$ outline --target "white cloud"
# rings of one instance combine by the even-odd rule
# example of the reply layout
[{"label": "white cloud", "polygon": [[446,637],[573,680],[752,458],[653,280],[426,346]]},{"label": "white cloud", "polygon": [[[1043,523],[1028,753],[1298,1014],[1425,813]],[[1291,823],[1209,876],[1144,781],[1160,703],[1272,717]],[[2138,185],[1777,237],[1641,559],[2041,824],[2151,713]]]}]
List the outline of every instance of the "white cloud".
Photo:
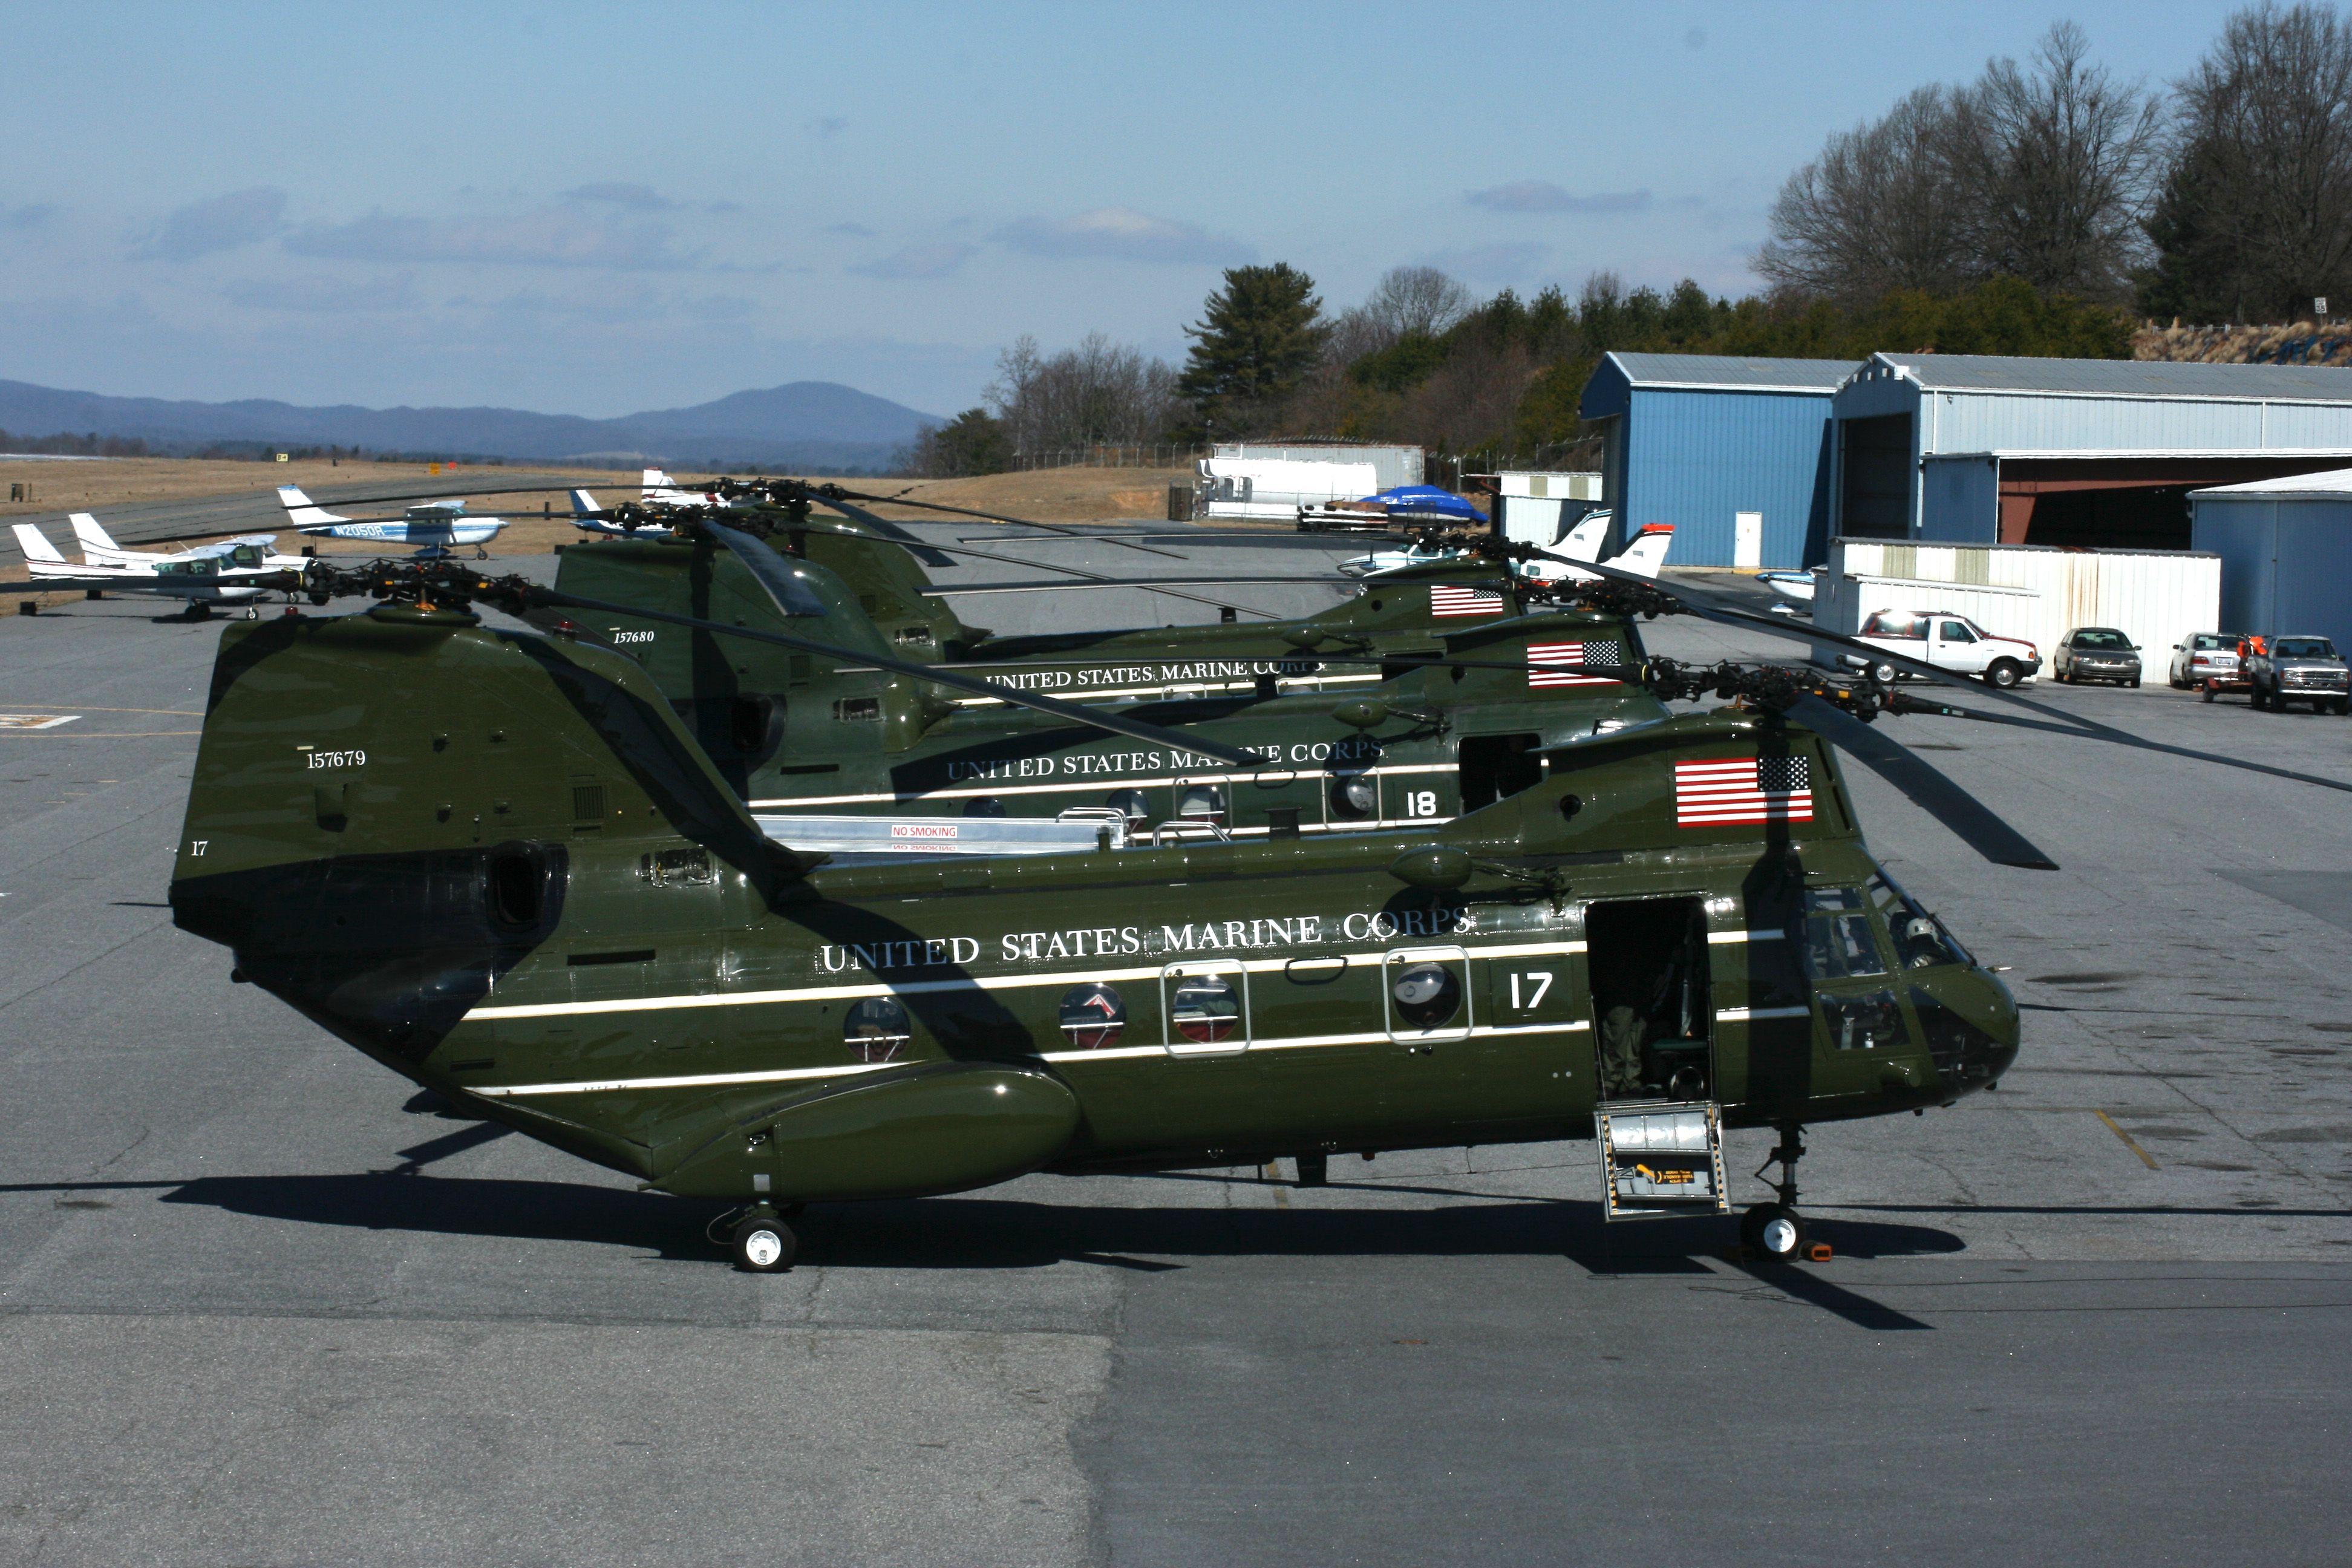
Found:
[{"label": "white cloud", "polygon": [[337,314],[411,308],[418,301],[412,277],[404,273],[394,278],[356,280],[317,275],[272,279],[255,279],[232,281],[222,291],[232,303],[254,309]]},{"label": "white cloud", "polygon": [[661,195],[651,187],[641,184],[613,182],[592,182],[562,193],[565,198],[572,201],[608,204],[640,211],[660,211],[673,209],[677,204]]},{"label": "white cloud", "polygon": [[184,205],[165,217],[132,254],[141,258],[181,262],[267,239],[283,230],[286,193],[274,187],[256,186]]},{"label": "white cloud", "polygon": [[1653,204],[1652,193],[1647,189],[1578,196],[1546,180],[1521,180],[1466,194],[1469,204],[1496,211],[1517,213],[1562,213],[1590,215],[1619,214],[1643,211]]},{"label": "white cloud", "polygon": [[549,208],[513,216],[481,218],[432,219],[375,214],[341,225],[308,225],[287,237],[284,247],[296,254],[327,258],[394,262],[450,262],[652,270],[683,268],[688,262],[671,249],[672,232],[667,225],[646,221],[609,221],[570,208]]},{"label": "white cloud", "polygon": [[961,244],[908,247],[877,260],[850,266],[848,271],[868,277],[889,279],[935,279],[948,276],[958,270],[966,259],[976,253],[977,247]]},{"label": "white cloud", "polygon": [[1061,258],[1101,258],[1150,262],[1235,265],[1254,260],[1255,251],[1236,239],[1186,223],[1156,217],[1124,207],[1104,207],[1061,219],[1025,217],[1000,228],[992,237],[1011,247],[1034,255]]}]

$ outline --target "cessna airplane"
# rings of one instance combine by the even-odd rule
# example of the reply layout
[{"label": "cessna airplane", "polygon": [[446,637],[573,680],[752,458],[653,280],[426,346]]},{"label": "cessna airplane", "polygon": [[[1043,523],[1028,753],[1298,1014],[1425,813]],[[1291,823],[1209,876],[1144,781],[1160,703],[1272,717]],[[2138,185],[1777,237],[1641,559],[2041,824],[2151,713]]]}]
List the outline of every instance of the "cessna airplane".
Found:
[{"label": "cessna airplane", "polygon": [[[647,521],[629,527],[614,521],[591,493],[581,488],[570,490],[573,525],[586,532],[621,537],[665,537],[672,531],[667,524]],[[645,493],[650,499],[658,493],[667,496],[685,493],[667,489],[657,491],[653,480],[661,476],[659,470],[647,469]],[[704,504],[695,498],[689,497],[691,504]]]},{"label": "cessna airplane", "polygon": [[497,517],[467,517],[463,500],[431,501],[408,507],[400,518],[352,519],[331,513],[315,505],[299,486],[280,486],[278,492],[291,521],[306,535],[419,545],[419,557],[428,558],[446,554],[450,546],[475,546],[478,556],[487,559],[486,544],[508,525]]},{"label": "cessna airplane", "polygon": [[79,586],[100,578],[120,592],[163,594],[190,601],[192,607],[206,601],[239,601],[256,597],[263,590],[226,584],[173,587],[170,580],[176,577],[231,578],[303,568],[304,559],[278,554],[270,548],[277,535],[247,535],[178,552],[149,552],[124,550],[109,536],[89,513],[76,513],[70,519],[84,554],[84,565],[73,565],[34,525],[19,523],[13,528],[33,581],[72,580]]}]

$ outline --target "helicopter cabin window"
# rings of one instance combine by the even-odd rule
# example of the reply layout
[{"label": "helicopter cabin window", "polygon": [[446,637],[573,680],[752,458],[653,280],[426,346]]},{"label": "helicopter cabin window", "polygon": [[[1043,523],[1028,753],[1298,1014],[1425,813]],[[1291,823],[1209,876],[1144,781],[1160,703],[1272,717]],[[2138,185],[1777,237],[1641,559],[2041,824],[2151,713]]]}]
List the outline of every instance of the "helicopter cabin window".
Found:
[{"label": "helicopter cabin window", "polygon": [[1060,1027],[1069,1048],[1083,1050],[1103,1049],[1117,1044],[1127,1024],[1127,1010],[1118,992],[1108,984],[1090,983],[1073,988],[1063,996],[1059,1008]]},{"label": "helicopter cabin window", "polygon": [[1335,778],[1329,789],[1329,802],[1333,818],[1343,821],[1364,820],[1377,816],[1379,809],[1379,785],[1376,778],[1367,773],[1351,772]]},{"label": "helicopter cabin window", "polygon": [[1162,970],[1162,994],[1168,1025],[1164,1046],[1171,1055],[1234,1053],[1245,1049],[1249,1042],[1246,1012],[1246,971],[1213,963],[1177,963]]},{"label": "helicopter cabin window", "polygon": [[1538,751],[1541,736],[1532,732],[1464,737],[1459,747],[1458,764],[1464,811],[1474,810],[1540,783],[1544,769]]},{"label": "helicopter cabin window", "polygon": [[1114,791],[1105,797],[1104,805],[1108,807],[1121,812],[1130,824],[1142,822],[1150,816],[1150,806],[1144,793],[1135,789]]},{"label": "helicopter cabin window", "polygon": [[1227,804],[1225,794],[1222,786],[1212,784],[1193,784],[1184,788],[1178,796],[1177,815],[1181,817],[1220,819],[1225,815]]},{"label": "helicopter cabin window", "polygon": [[1873,875],[1866,888],[1872,905],[1885,921],[1892,936],[1898,966],[1904,970],[1968,963],[1966,952],[1936,919],[1884,875]]},{"label": "helicopter cabin window", "polygon": [[1839,1050],[1898,1048],[1907,1045],[1902,1015],[1892,990],[1875,990],[1853,995],[1821,995],[1821,1009],[1832,1047]]},{"label": "helicopter cabin window", "polygon": [[1392,1039],[1408,1044],[1466,1037],[1473,1023],[1467,1003],[1467,954],[1459,947],[1396,950],[1385,954],[1383,973],[1389,1033]]},{"label": "helicopter cabin window", "polygon": [[502,847],[490,856],[487,868],[487,898],[493,922],[509,930],[527,930],[539,924],[544,906],[549,870],[543,857],[528,846]]},{"label": "helicopter cabin window", "polygon": [[894,996],[883,995],[863,999],[851,1007],[845,1020],[845,1043],[853,1059],[868,1064],[880,1064],[901,1060],[912,1037],[908,1014],[902,1003]]},{"label": "helicopter cabin window", "polygon": [[1862,889],[1853,888],[1810,888],[1805,890],[1804,955],[1808,978],[1817,981],[1880,974],[1886,972],[1871,924]]},{"label": "helicopter cabin window", "polygon": [[1711,976],[1704,901],[1696,897],[1593,904],[1587,912],[1588,959],[1603,1096],[1610,1099],[1704,1100],[1711,1084]]}]

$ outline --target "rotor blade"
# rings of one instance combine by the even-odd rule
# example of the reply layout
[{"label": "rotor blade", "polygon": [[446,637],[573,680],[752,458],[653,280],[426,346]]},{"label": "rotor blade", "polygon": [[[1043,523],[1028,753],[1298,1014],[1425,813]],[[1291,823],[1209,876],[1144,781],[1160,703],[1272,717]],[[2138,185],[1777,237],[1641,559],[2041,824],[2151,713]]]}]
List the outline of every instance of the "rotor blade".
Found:
[{"label": "rotor blade", "polygon": [[1788,710],[1819,734],[1871,768],[1990,861],[2020,868],[2057,869],[2057,864],[1977,799],[1896,741],[1821,699],[1807,693]]},{"label": "rotor blade", "polygon": [[829,614],[828,605],[793,574],[788,563],[762,541],[751,534],[703,518],[696,524],[730,550],[761,585],[785,616],[824,617]]},{"label": "rotor blade", "polygon": [[[872,501],[878,504],[897,504],[1039,530],[1064,536],[1102,538],[1110,536],[1079,534],[1068,528],[1037,521],[915,500],[906,496],[882,497],[858,492],[840,491],[845,499]],[[1113,538],[1112,542],[1129,548],[1178,559],[1183,558],[1172,552],[1155,549],[1151,546],[1123,538]]]},{"label": "rotor blade", "polygon": [[[1027,567],[1036,570],[1061,573],[1083,581],[1107,583],[1117,581],[1104,574],[1049,562],[1042,562],[958,546],[931,545],[926,547],[944,551],[949,554]],[[1178,590],[1161,590],[1170,597],[1223,609],[1230,609],[1272,619],[1286,618],[1276,613],[1250,606],[1237,605],[1215,599]],[[940,593],[955,591],[936,585],[928,592]]]},{"label": "rotor blade", "polygon": [[860,523],[878,535],[906,546],[912,554],[927,567],[947,567],[955,564],[952,558],[925,542],[902,527],[846,501],[824,496],[822,503]]},{"label": "rotor blade", "polygon": [[1327,585],[1335,587],[1348,585],[1348,578],[1292,574],[1276,576],[1210,576],[1150,579],[1113,579],[984,584],[967,585],[935,584],[927,592],[941,595],[997,594],[1098,589],[1153,589],[1168,585]]},{"label": "rotor blade", "polygon": [[1072,723],[1121,734],[1179,751],[1214,758],[1238,766],[1261,767],[1267,760],[1257,753],[1156,725],[1046,697],[998,682],[963,675],[938,667],[923,665],[775,632],[731,626],[612,602],[584,598],[547,589],[534,589],[530,596],[532,603],[571,606],[655,621],[763,642],[837,659],[847,665],[879,668],[975,695],[999,699],[1011,705],[1029,708]]},{"label": "rotor blade", "polygon": [[296,591],[304,584],[300,574],[289,572],[271,572],[233,576],[205,576],[177,574],[78,578],[55,578],[0,583],[0,593],[79,592],[93,590],[194,598],[221,588],[254,589],[259,591]]}]

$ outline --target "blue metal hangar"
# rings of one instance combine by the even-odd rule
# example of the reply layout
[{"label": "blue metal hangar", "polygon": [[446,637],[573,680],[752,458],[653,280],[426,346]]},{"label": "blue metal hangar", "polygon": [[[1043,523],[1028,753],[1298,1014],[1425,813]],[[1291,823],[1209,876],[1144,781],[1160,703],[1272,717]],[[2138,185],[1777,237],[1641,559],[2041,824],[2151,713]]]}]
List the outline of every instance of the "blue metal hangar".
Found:
[{"label": "blue metal hangar", "polygon": [[1832,500],[1832,396],[1859,364],[1845,361],[1613,353],[1604,355],[1581,393],[1580,416],[1601,426],[1604,440],[1602,498],[1613,512],[1612,551],[1649,525],[1667,523],[1675,530],[1668,558],[1671,564],[1792,569],[1825,560]]},{"label": "blue metal hangar", "polygon": [[1880,353],[1862,362],[1611,353],[1587,382],[1580,412],[1604,435],[1603,490],[1618,543],[1652,523],[1675,527],[1670,565],[1796,568],[1822,563],[1832,537],[2136,549],[2190,548],[2189,490],[2347,467],[2352,463],[2352,370],[2311,366]]},{"label": "blue metal hangar", "polygon": [[1843,537],[2149,550],[2190,548],[2190,489],[2342,468],[2352,459],[2352,371],[2318,366],[1876,353],[1844,380],[1832,399],[1836,470],[1832,530]]},{"label": "blue metal hangar", "polygon": [[2269,635],[2319,634],[2334,637],[2339,649],[2352,648],[2352,468],[2200,489],[2191,494],[2194,548],[2221,556],[2221,629]]}]

